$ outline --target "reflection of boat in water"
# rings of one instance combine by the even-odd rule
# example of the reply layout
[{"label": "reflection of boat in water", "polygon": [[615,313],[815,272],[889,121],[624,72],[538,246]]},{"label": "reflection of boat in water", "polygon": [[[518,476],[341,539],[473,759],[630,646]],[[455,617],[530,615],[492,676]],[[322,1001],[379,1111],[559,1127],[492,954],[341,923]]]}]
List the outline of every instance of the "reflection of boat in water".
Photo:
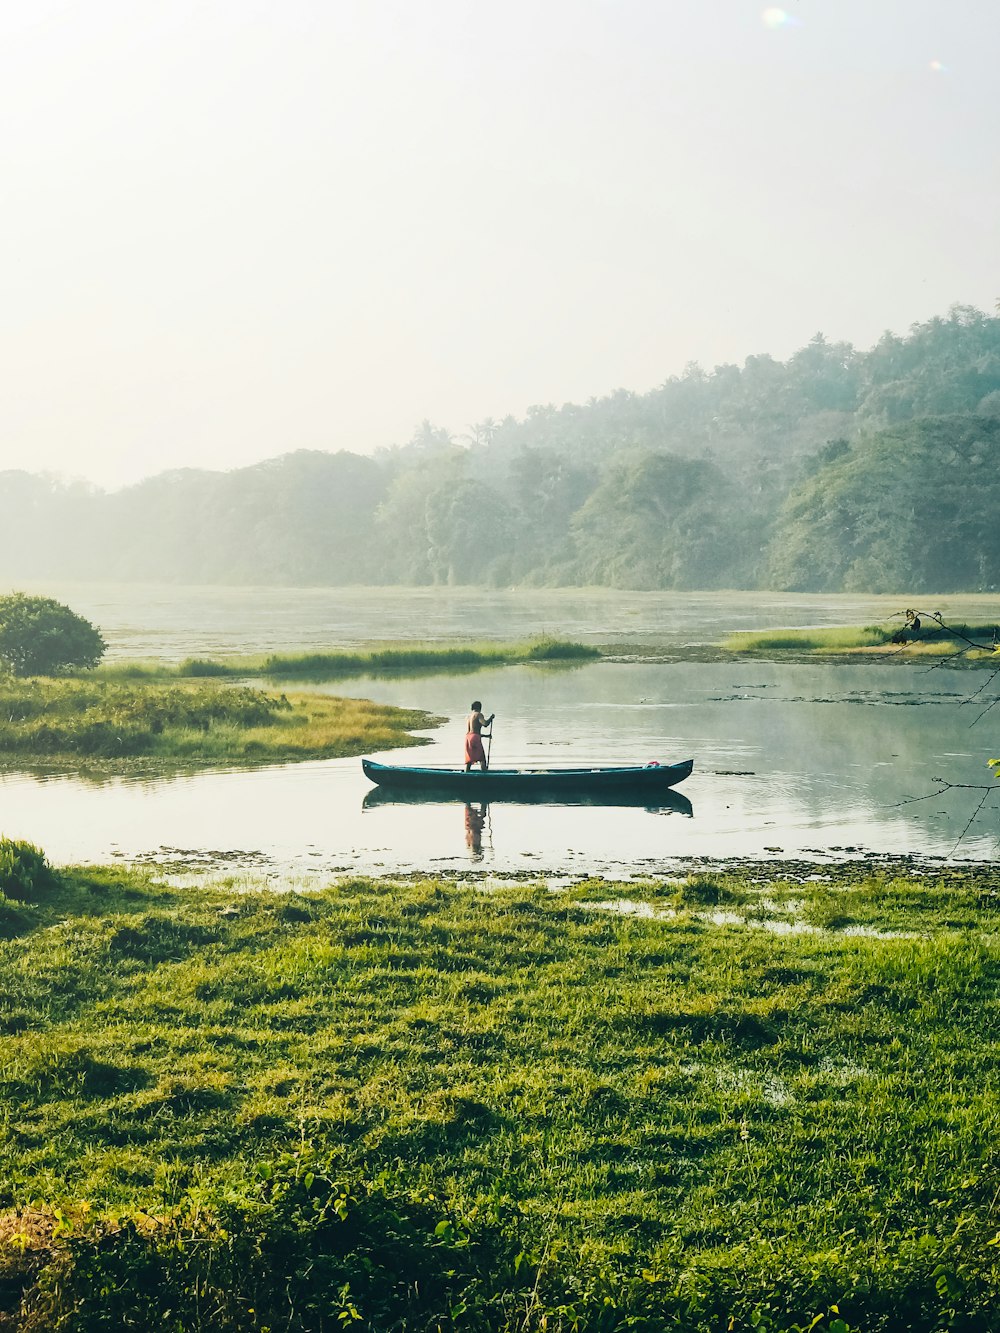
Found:
[{"label": "reflection of boat in water", "polygon": [[[529,790],[490,796],[489,803],[533,805],[540,804],[564,806],[617,806],[644,807],[651,813],[667,814],[674,813],[689,817],[693,816],[693,806],[687,798],[678,792],[668,789],[653,797],[646,795],[635,796],[623,791],[602,796],[575,795],[569,791],[554,796]],[[395,789],[380,786],[367,791],[363,799],[363,809],[368,810],[387,805],[402,804],[464,804],[466,798],[437,791],[405,788]]]},{"label": "reflection of boat in water", "polygon": [[362,759],[363,770],[370,781],[396,794],[414,793],[427,799],[459,799],[478,802],[502,799],[541,801],[587,800],[591,804],[626,804],[659,805],[670,790],[692,773],[693,761],[686,760],[676,764],[616,767],[474,770],[383,765],[369,759]]}]

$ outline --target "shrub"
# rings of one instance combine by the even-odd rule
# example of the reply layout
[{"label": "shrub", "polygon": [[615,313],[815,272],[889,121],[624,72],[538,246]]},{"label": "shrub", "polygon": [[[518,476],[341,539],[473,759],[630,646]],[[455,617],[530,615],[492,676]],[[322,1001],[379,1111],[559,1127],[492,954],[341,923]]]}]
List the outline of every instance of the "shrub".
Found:
[{"label": "shrub", "polygon": [[50,598],[13,593],[0,598],[0,663],[16,676],[53,675],[68,668],[88,668],[98,665],[107,645],[98,630],[88,621],[64,605]]},{"label": "shrub", "polygon": [[348,1182],[285,1162],[258,1168],[266,1179],[250,1185],[249,1196],[219,1202],[212,1210],[196,1192],[185,1193],[171,1217],[138,1223],[128,1218],[114,1226],[62,1224],[60,1243],[11,1245],[5,1276],[29,1328],[37,1330],[74,1329],[81,1333],[114,1333],[123,1328],[212,1330],[216,1333],[248,1333],[252,1329],[272,1329],[276,1333],[325,1333],[342,1327],[375,1330],[485,1329],[503,1327],[493,1296],[497,1274],[510,1275],[510,1261],[489,1232],[474,1236],[430,1200],[374,1182]]},{"label": "shrub", "polygon": [[31,899],[56,885],[57,879],[43,852],[32,844],[3,837],[0,841],[0,890],[6,897],[14,899]]}]

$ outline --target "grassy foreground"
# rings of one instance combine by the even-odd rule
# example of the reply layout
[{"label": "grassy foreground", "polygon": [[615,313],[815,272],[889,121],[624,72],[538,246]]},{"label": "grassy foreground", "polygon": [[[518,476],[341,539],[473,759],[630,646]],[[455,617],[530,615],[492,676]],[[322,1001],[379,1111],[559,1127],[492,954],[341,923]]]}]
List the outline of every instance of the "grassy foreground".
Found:
[{"label": "grassy foreground", "polygon": [[[630,886],[591,882],[557,894],[531,884],[349,881],[309,895],[174,889],[120,870],[6,873],[0,857],[0,883],[32,901],[7,901],[0,953],[0,1189],[0,1327],[34,1330],[414,1330],[551,1331],[980,1330],[993,1327],[1000,1287],[997,878],[873,879],[833,886],[706,877]],[[625,896],[639,908],[601,911]]]},{"label": "grassy foreground", "polygon": [[422,743],[411,730],[433,726],[437,720],[424,712],[313,693],[282,695],[221,683],[183,683],[119,682],[90,678],[66,679],[38,678],[0,681],[0,764],[6,766],[83,765],[98,771],[115,771],[136,761],[175,769],[211,765],[236,765],[357,755],[366,751]]}]

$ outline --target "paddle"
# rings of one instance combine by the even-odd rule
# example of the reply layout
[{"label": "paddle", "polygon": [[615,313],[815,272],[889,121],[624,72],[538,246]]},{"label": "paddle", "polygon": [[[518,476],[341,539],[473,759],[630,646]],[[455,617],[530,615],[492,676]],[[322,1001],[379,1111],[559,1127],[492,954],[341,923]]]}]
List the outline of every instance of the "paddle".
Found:
[{"label": "paddle", "polygon": [[486,768],[488,771],[490,760],[490,752],[492,737],[492,727],[494,724],[495,718],[490,721],[490,731],[487,736],[486,763]]}]

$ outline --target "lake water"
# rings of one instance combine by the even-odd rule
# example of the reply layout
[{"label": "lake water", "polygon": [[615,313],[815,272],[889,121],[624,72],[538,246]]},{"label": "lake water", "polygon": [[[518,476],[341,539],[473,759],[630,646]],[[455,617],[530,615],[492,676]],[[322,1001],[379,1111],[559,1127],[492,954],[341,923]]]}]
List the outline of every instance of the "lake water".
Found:
[{"label": "lake water", "polygon": [[[2,777],[2,832],[40,844],[57,863],[148,860],[309,882],[331,873],[476,872],[626,876],[673,873],[694,859],[803,859],[819,863],[867,854],[984,860],[997,854],[1000,811],[994,797],[976,814],[982,791],[953,789],[927,800],[940,782],[988,784],[987,756],[997,753],[995,712],[969,726],[997,689],[985,673],[907,665],[659,661],[646,658],[566,667],[520,666],[463,674],[338,682],[314,688],[425,709],[449,719],[424,749],[380,754],[382,760],[448,765],[460,762],[464,715],[473,696],[497,713],[492,759],[503,766],[667,762],[692,757],[696,768],[672,802],[658,809],[492,803],[484,810],[459,803],[411,804],[379,800],[354,759],[162,779],[88,783],[71,776]],[[900,599],[743,594],[652,594],[560,591],[190,589],[84,585],[42,588],[100,624],[115,659],[348,646],[384,639],[516,639],[544,633],[666,656],[684,646],[715,643],[730,629],[868,623],[901,610]],[[1000,598],[950,598],[927,606],[951,619],[1000,620]]]}]

